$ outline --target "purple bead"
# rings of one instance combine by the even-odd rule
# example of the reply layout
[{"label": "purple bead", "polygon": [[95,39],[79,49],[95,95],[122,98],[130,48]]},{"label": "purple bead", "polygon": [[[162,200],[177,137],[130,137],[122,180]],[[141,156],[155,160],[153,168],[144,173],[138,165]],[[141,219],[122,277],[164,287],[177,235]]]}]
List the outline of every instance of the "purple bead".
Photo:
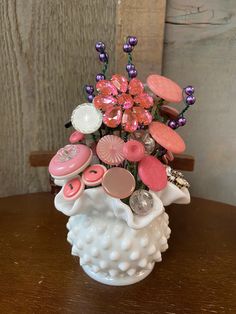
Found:
[{"label": "purple bead", "polygon": [[177,129],[178,127],[178,122],[173,120],[171,120],[168,122],[168,126],[173,129]]},{"label": "purple bead", "polygon": [[91,93],[92,95],[94,91],[94,87],[91,85],[85,85],[85,89],[86,93],[91,95]]},{"label": "purple bead", "polygon": [[138,41],[137,37],[133,36],[128,36],[128,43],[132,46],[136,46],[138,42]]},{"label": "purple bead", "polygon": [[189,85],[190,86],[185,87],[184,90],[187,95],[192,95],[193,94],[195,90],[194,91],[194,87]]},{"label": "purple bead", "polygon": [[128,43],[125,43],[123,46],[123,51],[127,53],[128,53],[132,52],[133,47]]},{"label": "purple bead", "polygon": [[179,117],[177,122],[179,126],[184,126],[185,125],[187,121],[185,117],[181,116],[183,117]]},{"label": "purple bead", "polygon": [[146,126],[142,125],[138,125],[138,130],[142,130],[145,129]]},{"label": "purple bead", "polygon": [[100,73],[96,75],[96,82],[103,80],[107,79],[106,78],[104,74]]},{"label": "purple bead", "polygon": [[98,52],[102,52],[101,53],[105,51],[105,44],[102,42],[100,41],[96,43],[95,48]]},{"label": "purple bead", "polygon": [[128,73],[130,70],[134,70],[135,69],[135,65],[131,63],[130,63],[126,65],[126,69]]},{"label": "purple bead", "polygon": [[87,100],[91,103],[93,101],[94,97],[95,96],[90,94],[87,96]]},{"label": "purple bead", "polygon": [[137,75],[138,74],[136,69],[131,69],[128,73],[129,77],[131,78],[135,78]]},{"label": "purple bead", "polygon": [[189,105],[193,105],[194,104],[196,100],[195,96],[191,95],[190,95],[186,97],[186,103]]},{"label": "purple bead", "polygon": [[104,53],[100,53],[99,56],[100,61],[103,62],[108,62],[108,58],[109,58],[107,53],[105,51]]}]

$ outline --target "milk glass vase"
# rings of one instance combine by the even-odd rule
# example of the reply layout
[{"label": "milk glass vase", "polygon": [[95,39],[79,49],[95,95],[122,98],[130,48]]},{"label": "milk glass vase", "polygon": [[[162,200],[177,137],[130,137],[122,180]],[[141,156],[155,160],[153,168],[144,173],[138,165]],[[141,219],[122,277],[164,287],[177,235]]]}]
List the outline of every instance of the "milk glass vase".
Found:
[{"label": "milk glass vase", "polygon": [[69,201],[64,199],[62,190],[55,196],[55,208],[70,217],[67,224],[68,232],[67,239],[72,246],[71,254],[80,258],[80,264],[83,269],[90,277],[99,282],[104,284],[117,286],[128,285],[138,282],[148,276],[152,271],[156,262],[162,261],[162,253],[167,250],[171,230],[169,226],[169,218],[164,207],[172,203],[185,204],[190,203],[190,197],[188,189],[184,187],[181,189],[169,181],[166,188],[159,192],[149,191],[153,198],[153,206],[151,210],[147,215],[143,216],[136,215],[131,208],[119,199],[112,197],[105,193],[102,187],[98,187],[86,189],[82,195],[75,201]]}]

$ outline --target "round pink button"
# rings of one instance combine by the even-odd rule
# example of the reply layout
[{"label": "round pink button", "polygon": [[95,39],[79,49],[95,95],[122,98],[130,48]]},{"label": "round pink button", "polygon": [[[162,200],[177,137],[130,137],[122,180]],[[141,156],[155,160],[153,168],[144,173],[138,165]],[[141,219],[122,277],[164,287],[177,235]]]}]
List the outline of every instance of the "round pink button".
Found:
[{"label": "round pink button", "polygon": [[182,90],[180,86],[168,78],[159,75],[153,74],[154,75],[149,75],[147,79],[147,84],[149,88],[150,88],[152,92],[161,98],[169,102],[177,102],[175,103],[181,102],[183,98],[182,94]]},{"label": "round pink button", "polygon": [[84,138],[84,134],[78,131],[73,132],[70,136],[69,139],[69,140],[71,144],[74,144],[78,142],[83,140]]},{"label": "round pink button", "polygon": [[167,176],[165,168],[161,162],[156,158],[153,156],[146,156],[139,162],[138,167],[138,173],[140,178],[144,184],[148,186],[150,190],[157,191],[159,191],[163,189],[167,184]]},{"label": "round pink button", "polygon": [[174,108],[167,105],[162,105],[160,108],[160,113],[163,117],[163,114],[165,117],[165,114],[168,118],[176,120],[179,115],[178,109],[177,111],[175,108]]},{"label": "round pink button", "polygon": [[63,188],[63,195],[66,200],[74,200],[78,198],[82,193],[84,189],[84,183],[79,179],[81,178],[77,177],[67,182]]},{"label": "round pink button", "polygon": [[49,171],[52,177],[56,179],[65,179],[77,174],[81,172],[90,164],[92,157],[92,152],[90,148],[85,145],[79,144],[77,145],[67,145],[63,148],[61,148],[51,160],[49,166]]},{"label": "round pink button", "polygon": [[183,140],[180,135],[168,126],[160,122],[152,122],[149,126],[149,131],[152,136],[158,144],[159,144],[168,150],[173,153],[179,154],[183,152],[185,149],[185,144]]},{"label": "round pink button", "polygon": [[107,170],[105,166],[99,164],[95,164],[90,166],[83,172],[82,177],[83,182],[88,186],[96,186],[100,184],[101,184],[103,176]]},{"label": "round pink button", "polygon": [[123,146],[123,152],[127,160],[132,161],[130,162],[135,162],[139,161],[144,157],[145,153],[145,149],[143,144],[142,143],[135,140],[129,140],[131,141],[127,141]]},{"label": "round pink button", "polygon": [[135,182],[134,176],[127,170],[123,168],[119,167],[114,167],[107,170],[103,177],[102,184],[102,185],[106,193],[115,198],[123,199],[129,197],[133,192],[135,188],[136,183]]}]

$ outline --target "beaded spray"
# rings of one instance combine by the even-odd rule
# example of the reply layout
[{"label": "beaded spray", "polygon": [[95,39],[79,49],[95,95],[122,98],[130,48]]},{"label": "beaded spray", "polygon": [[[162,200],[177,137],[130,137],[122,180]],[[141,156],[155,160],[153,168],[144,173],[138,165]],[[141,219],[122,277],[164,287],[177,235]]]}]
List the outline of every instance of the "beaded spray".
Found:
[{"label": "beaded spray", "polygon": [[[64,146],[53,158],[60,158],[60,162],[67,162],[74,158],[79,159],[79,147],[84,144],[89,147],[87,155],[83,155],[84,160],[79,160],[79,166],[73,170],[73,175],[67,175],[70,170],[66,169],[66,178],[63,190],[65,199],[78,198],[82,195],[84,189],[102,185],[106,193],[113,197],[121,199],[124,203],[129,204],[134,213],[138,215],[147,215],[153,206],[153,199],[151,193],[147,190],[158,191],[163,190],[169,181],[175,184],[178,188],[189,187],[188,183],[180,172],[171,169],[167,164],[174,159],[173,153],[183,153],[185,145],[181,137],[174,130],[185,125],[187,121],[185,115],[186,111],[195,103],[194,87],[188,86],[182,90],[176,83],[165,77],[154,74],[147,76],[147,87],[137,78],[138,72],[133,62],[132,53],[139,40],[134,36],[128,36],[122,50],[129,56],[126,68],[128,79],[124,75],[114,74],[110,79],[106,78],[109,61],[109,57],[104,43],[100,41],[96,43],[95,48],[99,55],[99,59],[103,66],[102,71],[96,75],[96,86],[90,85],[84,86],[87,102],[76,107],[72,114],[71,121],[64,126],[67,127],[72,126],[77,130],[70,135],[70,145]],[[181,113],[167,104],[170,102],[181,102],[183,99],[185,105]],[[58,167],[48,167],[52,177],[57,178]],[[77,175],[82,172],[82,177]]]}]

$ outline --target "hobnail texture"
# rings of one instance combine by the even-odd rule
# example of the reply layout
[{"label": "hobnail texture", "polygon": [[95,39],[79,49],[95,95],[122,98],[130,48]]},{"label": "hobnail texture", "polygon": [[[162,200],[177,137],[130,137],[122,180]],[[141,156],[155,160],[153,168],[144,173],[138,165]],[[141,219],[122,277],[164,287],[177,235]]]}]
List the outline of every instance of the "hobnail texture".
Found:
[{"label": "hobnail texture", "polygon": [[[169,221],[168,215],[164,210],[163,203],[159,194],[152,191],[149,191],[153,198],[153,207],[147,215],[143,216],[139,216],[133,213],[128,205],[124,204],[121,200],[113,198],[105,193],[102,187],[98,187],[85,190],[81,197],[75,201],[69,202],[63,199],[63,195],[60,191],[55,198],[55,205],[57,209],[70,217],[66,227],[69,229],[67,239],[72,246],[72,255],[76,256],[80,258],[80,264],[86,273],[92,278],[104,284],[120,286],[133,284],[143,279],[150,274],[156,262],[162,261],[162,254],[168,247],[168,241],[171,231],[168,225]],[[189,202],[189,195],[188,191],[174,190],[171,183],[163,195],[165,199],[164,203],[167,204],[167,194],[172,194],[171,201],[178,200],[182,203]]]}]

